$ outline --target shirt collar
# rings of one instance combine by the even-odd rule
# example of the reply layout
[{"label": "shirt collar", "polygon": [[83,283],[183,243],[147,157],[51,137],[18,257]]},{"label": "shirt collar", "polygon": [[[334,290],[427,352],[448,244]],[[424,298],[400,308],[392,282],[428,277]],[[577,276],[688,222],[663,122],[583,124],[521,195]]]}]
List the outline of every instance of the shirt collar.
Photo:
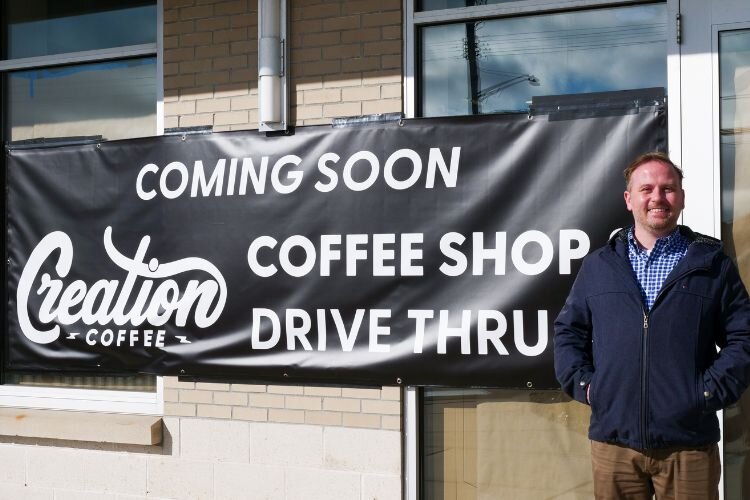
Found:
[{"label": "shirt collar", "polygon": [[675,228],[672,232],[665,236],[657,239],[651,251],[649,251],[642,247],[635,238],[634,233],[634,227],[631,227],[627,234],[628,241],[630,249],[635,251],[638,255],[649,255],[656,251],[657,253],[666,252],[675,248],[685,241],[685,236],[680,232],[679,228]]}]

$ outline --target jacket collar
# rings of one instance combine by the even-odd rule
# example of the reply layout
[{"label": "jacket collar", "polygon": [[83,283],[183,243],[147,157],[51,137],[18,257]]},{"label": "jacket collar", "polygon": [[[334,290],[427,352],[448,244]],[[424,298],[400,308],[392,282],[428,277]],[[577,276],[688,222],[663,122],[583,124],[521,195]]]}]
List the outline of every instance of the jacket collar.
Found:
[{"label": "jacket collar", "polygon": [[[677,226],[681,234],[689,241],[689,245],[687,253],[683,259],[684,263],[689,268],[704,268],[709,267],[713,261],[722,251],[722,244],[720,240],[692,231],[688,226],[681,225]],[[628,257],[628,233],[633,226],[629,226],[621,229],[614,234],[610,239],[607,245],[616,253],[627,261]]]}]

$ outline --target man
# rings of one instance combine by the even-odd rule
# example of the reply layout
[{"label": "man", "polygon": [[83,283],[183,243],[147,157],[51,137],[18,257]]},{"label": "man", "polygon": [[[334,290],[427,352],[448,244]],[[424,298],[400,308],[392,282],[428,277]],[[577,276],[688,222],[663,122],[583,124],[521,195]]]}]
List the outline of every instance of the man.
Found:
[{"label": "man", "polygon": [[634,227],[618,231],[604,247],[593,252],[585,260],[565,304],[555,323],[555,370],[562,387],[572,398],[591,405],[590,435],[595,494],[598,499],[633,499],[670,498],[703,500],[718,498],[720,463],[717,444],[720,434],[716,411],[736,402],[750,382],[750,299],[733,263],[722,251],[720,242],[676,224],[685,202],[681,170],[663,153],[647,153],[637,158],[624,172],[626,181],[625,202],[634,219]]}]

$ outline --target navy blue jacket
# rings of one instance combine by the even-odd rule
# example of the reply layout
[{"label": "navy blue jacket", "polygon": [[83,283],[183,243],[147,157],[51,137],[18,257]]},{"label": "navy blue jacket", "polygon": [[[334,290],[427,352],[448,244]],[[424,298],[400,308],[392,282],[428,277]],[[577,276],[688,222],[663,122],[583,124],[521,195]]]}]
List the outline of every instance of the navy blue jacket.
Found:
[{"label": "navy blue jacket", "polygon": [[720,434],[716,410],[737,402],[750,381],[750,299],[733,263],[722,251],[720,241],[693,232],[681,225],[680,230],[691,242],[686,253],[667,278],[651,310],[647,311],[628,257],[626,229],[620,231],[606,245],[586,257],[566,302],[555,322],[555,371],[563,390],[578,401],[586,403],[586,390],[590,383],[591,418],[589,436],[592,440],[616,443],[639,449],[703,445],[719,441]]}]

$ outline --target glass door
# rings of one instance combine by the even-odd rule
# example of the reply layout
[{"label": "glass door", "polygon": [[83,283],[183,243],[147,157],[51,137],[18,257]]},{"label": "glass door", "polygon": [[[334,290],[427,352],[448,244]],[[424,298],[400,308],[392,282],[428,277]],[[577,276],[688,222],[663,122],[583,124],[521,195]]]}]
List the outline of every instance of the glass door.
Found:
[{"label": "glass door", "polygon": [[[721,181],[721,235],[727,252],[735,259],[745,284],[750,285],[750,23],[743,29],[717,29],[719,122],[718,138]],[[738,405],[725,411],[724,422],[725,499],[742,499],[750,497],[750,394],[746,393]]]}]

